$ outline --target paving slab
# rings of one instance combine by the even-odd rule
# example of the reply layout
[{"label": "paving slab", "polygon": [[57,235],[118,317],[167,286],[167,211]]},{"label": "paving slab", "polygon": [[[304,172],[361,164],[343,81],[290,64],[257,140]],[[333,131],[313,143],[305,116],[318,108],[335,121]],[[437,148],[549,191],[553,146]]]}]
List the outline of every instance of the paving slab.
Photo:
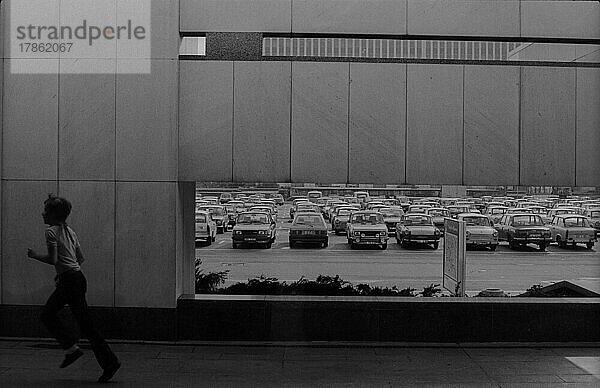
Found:
[{"label": "paving slab", "polygon": [[[459,345],[452,347],[395,347],[373,344],[369,346],[348,344],[344,346],[310,345],[288,345],[258,346],[254,344],[230,345],[154,343],[150,344],[115,343],[111,345],[123,363],[123,367],[115,377],[114,386],[171,387],[221,387],[225,386],[246,387],[308,387],[313,386],[342,387],[403,387],[436,386],[453,387],[507,387],[600,386],[600,347],[505,347],[463,347]],[[0,383],[1,387],[83,387],[96,384],[100,369],[88,344],[83,343],[84,356],[66,370],[57,368],[63,356],[59,347],[48,341],[0,342]]]}]

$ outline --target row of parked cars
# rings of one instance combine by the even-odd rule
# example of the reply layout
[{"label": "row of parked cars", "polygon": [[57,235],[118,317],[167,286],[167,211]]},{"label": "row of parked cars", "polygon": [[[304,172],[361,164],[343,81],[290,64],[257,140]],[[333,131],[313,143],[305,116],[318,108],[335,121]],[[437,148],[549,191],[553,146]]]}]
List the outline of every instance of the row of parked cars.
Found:
[{"label": "row of parked cars", "polygon": [[467,227],[467,246],[483,246],[495,250],[500,241],[507,241],[511,249],[530,244],[537,244],[542,251],[553,241],[561,247],[583,243],[589,250],[593,247],[600,229],[600,200],[574,198],[560,200],[559,198],[538,200],[531,198],[491,197],[480,199],[422,198],[413,199],[403,198],[367,198],[361,201],[355,196],[340,198],[320,197],[316,199],[304,198],[294,198],[290,213],[291,217],[297,212],[318,212],[331,223],[331,230],[336,234],[346,234],[349,244],[353,247],[366,244],[375,244],[385,250],[390,235],[395,235],[397,242],[404,246],[412,243],[427,244],[437,249],[444,230],[444,218],[454,218],[465,222]]},{"label": "row of parked cars", "polygon": [[[511,249],[528,244],[537,244],[542,251],[553,241],[561,247],[583,243],[590,250],[597,240],[597,234],[600,229],[600,201],[575,198],[559,200],[502,197],[477,199],[422,198],[373,198],[361,191],[350,197],[325,198],[318,192],[311,192],[308,196],[292,198],[290,217],[293,221],[290,228],[289,241],[291,247],[303,242],[319,243],[323,248],[328,245],[328,221],[334,234],[344,234],[352,248],[364,245],[376,245],[381,249],[385,249],[392,234],[403,247],[409,244],[427,244],[437,249],[444,230],[444,218],[454,218],[464,221],[467,226],[467,246],[483,246],[495,250],[500,241],[507,241]],[[233,226],[232,235],[233,247],[237,248],[244,244],[260,244],[269,248],[276,239],[276,224],[278,216],[277,202],[273,199],[259,198],[233,198],[220,205],[222,198],[205,198],[198,202],[196,218],[197,222],[196,234],[197,240],[204,238],[209,242],[214,241],[216,233],[223,233]],[[216,222],[211,229],[210,221]]]},{"label": "row of parked cars", "polygon": [[[256,231],[256,237],[254,241],[270,246],[275,239],[275,225],[278,213],[278,207],[284,203],[283,198],[279,193],[268,197],[263,194],[254,194],[248,195],[240,194],[234,195],[225,193],[218,196],[204,196],[197,194],[196,199],[196,210],[195,217],[196,227],[195,236],[196,242],[203,241],[209,245],[216,240],[216,235],[224,233],[234,227],[233,234],[238,241],[242,230]],[[235,248],[238,243],[234,241]],[[264,225],[270,226],[266,229]]]}]

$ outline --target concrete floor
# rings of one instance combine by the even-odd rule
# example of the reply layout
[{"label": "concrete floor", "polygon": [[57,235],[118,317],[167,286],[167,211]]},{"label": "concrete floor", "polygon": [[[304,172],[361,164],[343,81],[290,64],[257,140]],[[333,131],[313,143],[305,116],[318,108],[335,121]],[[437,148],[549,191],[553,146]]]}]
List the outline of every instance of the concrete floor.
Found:
[{"label": "concrete floor", "polygon": [[[528,347],[522,346],[502,347],[467,345],[443,346],[387,346],[383,344],[320,344],[311,346],[294,344],[237,344],[132,344],[116,343],[112,346],[124,365],[114,378],[113,386],[174,387],[206,386],[223,387],[255,386],[262,387],[354,386],[375,387],[385,386],[530,387],[552,387],[557,386],[600,387],[600,346],[591,343],[586,347],[570,347],[548,346]],[[0,387],[78,387],[94,385],[100,371],[91,351],[86,346],[84,357],[65,370],[57,369],[63,354],[53,343],[45,341],[26,341],[0,340]]]}]

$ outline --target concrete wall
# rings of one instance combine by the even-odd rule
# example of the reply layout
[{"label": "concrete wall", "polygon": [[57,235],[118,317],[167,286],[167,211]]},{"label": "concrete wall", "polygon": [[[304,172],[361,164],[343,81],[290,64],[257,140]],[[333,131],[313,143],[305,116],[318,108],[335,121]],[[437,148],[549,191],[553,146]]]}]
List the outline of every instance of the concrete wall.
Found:
[{"label": "concrete wall", "polygon": [[594,38],[600,37],[600,7],[598,2],[582,0],[431,0],[252,0],[181,0],[181,31],[221,32],[259,32],[366,33],[430,35],[503,36]]},{"label": "concrete wall", "polygon": [[335,183],[510,185],[597,185],[598,158],[592,150],[600,146],[597,136],[598,117],[593,106],[599,102],[595,87],[598,81],[598,69],[469,65],[296,62],[241,62],[181,61],[180,140],[180,177],[186,180],[209,181],[314,182]]},{"label": "concrete wall", "polygon": [[[46,75],[31,74],[25,75],[12,74],[7,65],[3,70],[1,195],[2,254],[0,277],[1,303],[18,305],[43,304],[53,289],[53,268],[27,258],[26,251],[30,247],[45,251],[44,228],[41,218],[42,204],[48,193],[63,195],[73,202],[73,212],[68,222],[78,233],[86,259],[83,269],[89,281],[88,300],[94,306],[175,308],[178,293],[184,292],[185,265],[193,267],[193,253],[190,249],[192,219],[184,217],[183,203],[193,203],[193,191],[178,179],[178,26],[179,4],[177,0],[152,1],[152,32],[151,73],[138,75],[58,74],[58,66],[72,68],[84,64],[89,59],[42,59],[54,74]],[[139,65],[128,58],[127,50],[117,47],[114,58],[103,61],[102,66],[114,69]],[[2,1],[2,12],[8,5]]]}]

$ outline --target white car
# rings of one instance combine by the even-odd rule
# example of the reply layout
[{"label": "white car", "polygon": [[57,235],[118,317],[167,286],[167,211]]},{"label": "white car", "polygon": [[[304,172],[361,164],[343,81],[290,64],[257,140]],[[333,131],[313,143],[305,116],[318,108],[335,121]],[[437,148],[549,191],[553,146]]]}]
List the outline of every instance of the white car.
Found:
[{"label": "white car", "polygon": [[197,211],[195,214],[195,242],[204,241],[209,245],[215,241],[217,232],[217,226],[210,213],[206,211]]}]

